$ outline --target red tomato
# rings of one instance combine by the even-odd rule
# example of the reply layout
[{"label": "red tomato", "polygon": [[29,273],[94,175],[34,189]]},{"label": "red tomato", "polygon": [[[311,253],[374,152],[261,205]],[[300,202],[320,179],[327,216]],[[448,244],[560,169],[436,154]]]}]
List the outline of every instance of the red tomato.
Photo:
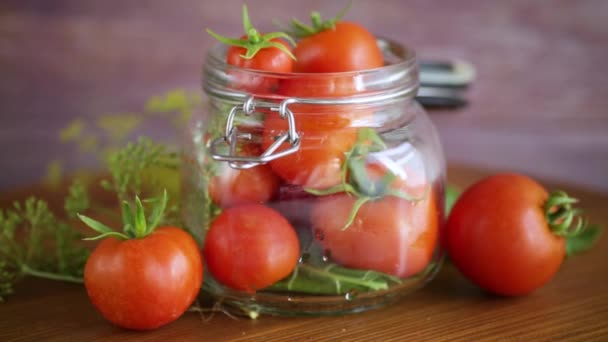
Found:
[{"label": "red tomato", "polygon": [[[229,70],[229,73],[232,77],[230,87],[236,89],[254,93],[257,94],[273,92],[277,89],[278,79],[254,73],[252,70],[281,73],[289,73],[293,71],[294,60],[286,53],[277,47],[269,47],[260,49],[255,56],[249,59],[241,57],[247,53],[245,48],[237,46],[231,46],[228,50],[226,57],[226,62],[231,65],[251,70]],[[290,46],[283,40],[278,38],[270,41],[281,44],[290,50]],[[241,39],[247,39],[246,35]]]},{"label": "red tomato", "polygon": [[[243,57],[247,52],[245,48],[237,46],[232,46],[227,50],[226,62],[231,65],[237,66],[242,68],[281,73],[290,73],[293,69],[294,60],[286,53],[277,47],[269,47],[260,49],[253,57],[248,59]],[[285,46],[286,49],[291,50],[291,47],[284,40],[277,38],[270,41],[275,42]],[[240,38],[243,39],[247,39],[247,35]]]},{"label": "red tomato", "polygon": [[376,68],[384,65],[383,53],[378,46],[375,37],[365,28],[355,23],[347,22],[337,22],[334,29],[327,29],[299,41],[294,51],[296,58],[294,72],[311,73],[322,73],[355,71]]},{"label": "red tomato", "polygon": [[[268,165],[260,165],[249,169],[239,170],[231,168],[227,163],[221,163],[219,169],[215,171],[217,175],[210,179],[208,189],[210,196],[214,203],[222,207],[234,206],[234,205],[250,203],[262,203],[268,201],[277,193],[280,183],[279,179]],[[250,145],[243,148],[242,155],[260,155],[259,148]]]},{"label": "red tomato", "polygon": [[165,227],[156,230],[144,238],[125,240],[119,240],[112,237],[104,239],[91,254],[86,264],[84,273],[85,285],[91,301],[106,319],[122,327],[139,330],[153,329],[177,319],[189,306],[198,294],[203,278],[203,268],[201,255],[197,244],[189,234],[179,228]]},{"label": "red tomato", "polygon": [[[349,75],[317,74],[293,74],[288,78],[282,79],[276,93],[292,97],[310,97],[314,98],[350,96],[364,92],[366,90],[364,81],[362,81],[360,75],[348,76]],[[313,108],[317,111],[326,108],[342,108],[341,113],[346,109],[353,109],[353,107],[341,106],[323,106],[318,105],[314,106],[306,106]]]},{"label": "red tomato", "polygon": [[296,232],[286,219],[273,209],[257,204],[250,204],[225,209],[211,224],[205,239],[204,252],[205,258],[209,272],[221,283],[228,287],[249,292],[254,292],[269,286],[289,275],[296,266],[300,254],[299,243]]},{"label": "red tomato", "polygon": [[[346,194],[321,197],[312,210],[312,226],[315,236],[334,261],[348,267],[374,270],[402,277],[413,275],[423,270],[431,261],[437,243],[440,213],[433,192],[429,192],[426,198],[418,203],[391,196],[365,203],[359,210],[352,224],[343,230],[357,198]],[[414,193],[424,193],[424,189],[415,189]]]},{"label": "red tomato", "polygon": [[[345,157],[345,153],[351,149],[357,139],[357,132],[355,128],[330,129],[326,127],[338,127],[346,124],[341,122],[342,118],[335,116],[322,116],[331,120],[322,120],[313,116],[301,116],[296,119],[297,129],[300,136],[300,147],[298,151],[270,162],[273,171],[289,184],[300,185],[305,188],[323,189],[340,183],[341,179],[341,170]],[[287,120],[281,118],[276,114],[271,114],[266,116],[264,124],[264,132],[262,146],[267,149],[275,140],[276,136],[286,132],[288,127]],[[285,143],[279,148],[279,151],[287,149],[289,144]]]},{"label": "red tomato", "polygon": [[[319,105],[299,104],[295,103],[288,106],[294,114],[298,130],[308,131],[331,130],[349,127],[362,127],[372,125],[374,112],[369,106],[361,105]],[[321,74],[309,75],[296,75],[280,81],[277,93],[283,96],[301,98],[330,98],[360,95],[366,91],[364,84],[358,80],[358,76],[331,76]]]},{"label": "red tomato", "polygon": [[552,278],[559,268],[565,255],[565,240],[554,235],[550,230],[545,218],[543,206],[548,197],[546,190],[532,179],[518,174],[499,174],[483,180],[472,186],[462,194],[451,211],[446,228],[446,243],[449,254],[453,262],[463,274],[479,286],[493,293],[510,296],[526,294],[540,287]]}]

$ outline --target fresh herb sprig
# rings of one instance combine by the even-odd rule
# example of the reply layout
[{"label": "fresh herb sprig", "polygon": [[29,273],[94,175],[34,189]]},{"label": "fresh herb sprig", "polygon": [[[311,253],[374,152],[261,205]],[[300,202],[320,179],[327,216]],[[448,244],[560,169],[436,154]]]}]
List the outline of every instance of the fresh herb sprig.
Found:
[{"label": "fresh herb sprig", "polygon": [[16,282],[25,276],[30,276],[76,283],[82,283],[83,268],[89,252],[81,243],[82,235],[73,228],[69,220],[74,217],[76,211],[83,211],[88,209],[89,202],[86,190],[81,183],[76,182],[70,187],[69,194],[65,200],[66,218],[57,217],[50,209],[47,202],[35,197],[31,197],[22,202],[15,202],[11,208],[0,211],[0,301],[13,292],[13,287]]},{"label": "fresh herb sprig", "polygon": [[[0,210],[0,301],[13,292],[14,284],[22,278],[28,276],[78,283],[83,283],[84,266],[90,251],[82,245],[83,235],[75,228],[74,223],[78,215],[91,209],[108,211],[114,209],[95,206],[90,200],[86,186],[81,181],[75,181],[69,189],[64,205],[64,214],[60,216],[55,215],[44,200],[32,197],[22,202],[16,202],[10,209]],[[169,151],[165,145],[154,143],[150,139],[140,138],[137,142],[128,144],[123,148],[111,154],[106,165],[110,172],[110,178],[102,181],[102,187],[116,194],[119,204],[132,194],[136,195],[160,189],[159,182],[148,175],[151,170],[170,169],[173,177],[177,177],[178,159],[176,153]],[[165,192],[161,198],[160,207],[170,206],[163,216],[159,210],[153,210],[149,218],[150,225],[165,224],[175,221],[179,209],[177,203],[168,206]],[[127,208],[123,207],[123,215]]]},{"label": "fresh herb sprig", "polygon": [[[135,195],[142,193],[143,189],[144,172],[156,167],[170,169],[177,171],[179,164],[179,159],[177,153],[168,151],[165,145],[161,144],[157,144],[146,138],[140,137],[136,143],[129,143],[121,150],[113,154],[108,158],[107,165],[111,175],[111,180],[103,180],[101,184],[106,190],[113,191],[117,194],[119,200],[122,202]],[[146,184],[153,188],[155,184]]]}]

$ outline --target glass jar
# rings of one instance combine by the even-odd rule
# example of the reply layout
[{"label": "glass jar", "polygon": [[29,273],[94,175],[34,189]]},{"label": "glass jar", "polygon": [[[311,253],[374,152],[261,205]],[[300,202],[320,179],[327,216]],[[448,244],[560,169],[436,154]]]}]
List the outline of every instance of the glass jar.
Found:
[{"label": "glass jar", "polygon": [[226,47],[218,45],[209,51],[203,70],[203,86],[208,99],[205,111],[194,118],[189,128],[184,150],[183,185],[184,216],[187,226],[201,238],[205,260],[205,289],[221,301],[254,312],[289,315],[358,312],[390,303],[428,282],[439,269],[444,254],[439,243],[444,221],[443,213],[445,164],[437,133],[426,114],[414,99],[418,86],[418,71],[414,52],[391,41],[378,40],[387,61],[384,67],[365,71],[323,74],[280,74],[238,68],[225,63]]}]

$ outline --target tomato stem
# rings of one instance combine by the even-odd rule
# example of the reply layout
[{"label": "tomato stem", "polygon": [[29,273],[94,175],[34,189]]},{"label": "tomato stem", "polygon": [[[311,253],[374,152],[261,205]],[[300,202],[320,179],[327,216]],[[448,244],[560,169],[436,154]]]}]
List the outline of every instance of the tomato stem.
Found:
[{"label": "tomato stem", "polygon": [[582,215],[582,210],[573,207],[572,205],[578,202],[578,200],[569,196],[563,191],[556,191],[551,193],[544,206],[545,214],[548,224],[553,233],[559,236],[566,237],[573,237],[582,233],[588,226],[588,222]]},{"label": "tomato stem", "polygon": [[207,28],[206,32],[219,41],[227,45],[241,47],[247,50],[245,54],[240,55],[241,58],[248,59],[252,59],[261,50],[267,48],[277,48],[286,54],[291,58],[295,60],[295,57],[288,47],[280,43],[272,40],[279,39],[284,39],[292,45],[295,46],[295,41],[287,33],[281,32],[274,32],[266,34],[260,34],[259,31],[254,28],[250,20],[246,4],[242,6],[242,12],[243,28],[246,35],[246,39],[238,39],[225,37],[218,34]]},{"label": "tomato stem", "polygon": [[310,17],[312,25],[307,25],[296,19],[292,19],[291,24],[291,34],[299,38],[303,38],[314,35],[320,32],[331,29],[335,29],[336,23],[340,21],[346,14],[349,10],[352,5],[352,0],[347,3],[347,4],[337,15],[330,19],[323,21],[321,15],[318,11],[312,11]]},{"label": "tomato stem", "polygon": [[346,230],[354,221],[358,212],[363,205],[370,201],[379,200],[387,196],[393,196],[404,200],[416,202],[425,199],[430,189],[429,187],[422,197],[415,197],[403,191],[392,188],[391,186],[398,176],[389,170],[378,180],[371,179],[368,173],[367,166],[368,157],[370,153],[377,152],[384,150],[387,146],[375,130],[371,128],[361,128],[358,132],[358,136],[356,141],[351,150],[347,152],[341,170],[341,184],[325,189],[320,190],[316,189],[304,189],[309,193],[319,196],[328,195],[344,192],[357,198],[342,230]]},{"label": "tomato stem", "polygon": [[[116,237],[125,240],[132,238],[142,238],[147,236],[154,231],[161,219],[168,203],[168,197],[166,189],[165,189],[161,198],[147,199],[142,202],[138,196],[135,196],[135,211],[127,201],[123,201],[122,208],[123,232],[118,232],[98,221],[83,215],[77,214],[78,218],[88,226],[101,234],[83,240],[96,240],[108,237]],[[143,202],[150,203],[153,205],[151,215],[146,218]]]}]

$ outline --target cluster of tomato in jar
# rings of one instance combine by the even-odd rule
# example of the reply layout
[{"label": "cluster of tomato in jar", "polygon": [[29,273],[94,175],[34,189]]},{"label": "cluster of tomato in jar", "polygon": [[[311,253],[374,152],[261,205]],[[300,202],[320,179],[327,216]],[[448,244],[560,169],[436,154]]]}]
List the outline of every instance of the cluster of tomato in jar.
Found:
[{"label": "cluster of tomato in jar", "polygon": [[[379,272],[398,278],[408,277],[423,271],[430,263],[437,243],[440,212],[430,184],[423,175],[402,175],[412,170],[400,170],[400,176],[379,162],[371,162],[367,155],[387,148],[373,128],[359,127],[352,121],[373,120],[374,113],[370,109],[351,106],[324,106],[299,104],[290,106],[297,123],[300,145],[297,152],[248,169],[236,170],[223,163],[215,168],[208,181],[208,193],[214,204],[221,208],[221,213],[210,222],[203,249],[208,271],[221,284],[233,289],[251,292],[266,288],[287,277],[292,273],[310,246],[302,242],[302,235],[310,234],[326,259],[342,267]],[[211,35],[227,45],[226,63],[240,68],[287,74],[298,73],[299,77],[272,78],[240,77],[235,73],[230,87],[259,97],[272,94],[284,97],[340,97],[356,95],[360,92],[352,78],[338,76],[315,79],[314,75],[368,70],[385,66],[384,57],[373,34],[359,24],[340,20],[341,15],[323,22],[317,13],[312,14],[312,27],[296,21],[295,26],[299,38],[296,43],[287,34],[280,32],[261,34],[250,24],[246,7],[243,7],[244,36],[239,39],[224,38],[209,30]],[[288,122],[275,113],[265,113],[261,141],[239,144],[239,155],[258,156],[288,129]],[[279,150],[288,148],[286,142]]]}]

